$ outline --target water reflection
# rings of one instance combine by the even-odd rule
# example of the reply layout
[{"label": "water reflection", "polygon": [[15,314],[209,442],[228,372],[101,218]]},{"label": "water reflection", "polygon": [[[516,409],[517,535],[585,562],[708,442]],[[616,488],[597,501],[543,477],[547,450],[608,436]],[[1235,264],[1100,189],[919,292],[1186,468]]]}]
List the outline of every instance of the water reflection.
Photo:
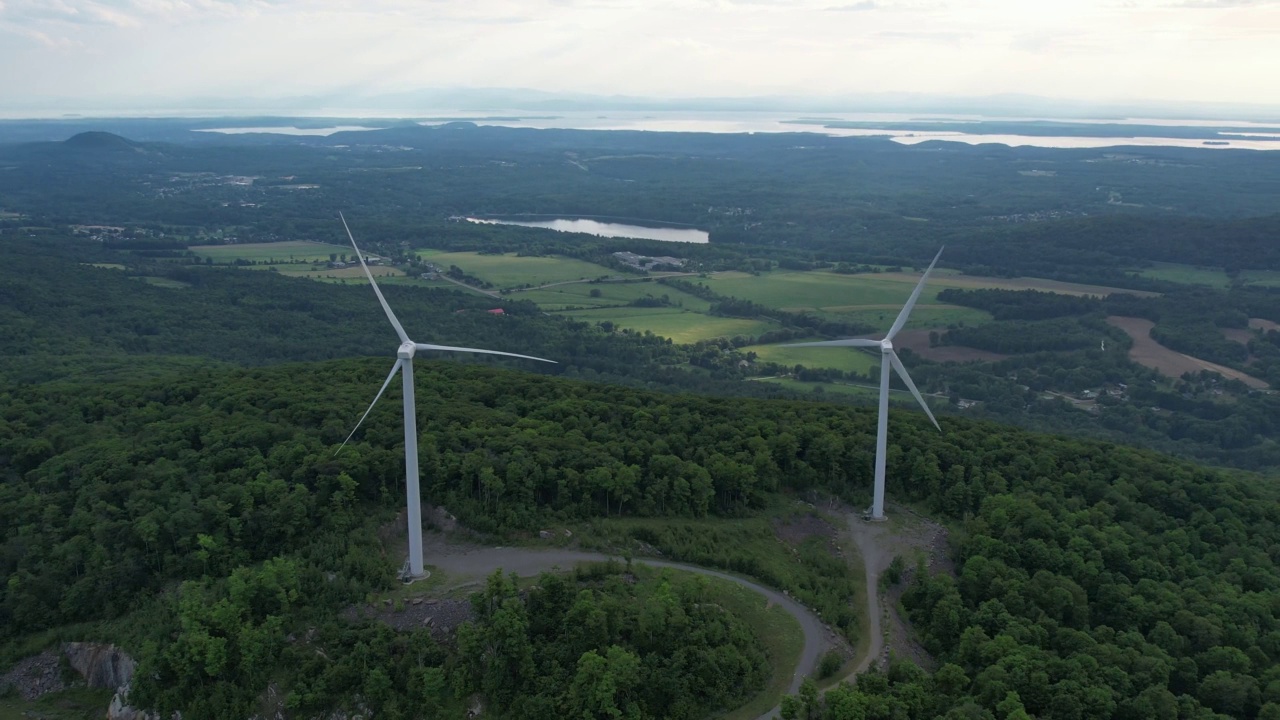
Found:
[{"label": "water reflection", "polygon": [[480,224],[493,224],[543,228],[564,232],[584,233],[604,237],[618,237],[689,243],[709,243],[709,236],[707,232],[691,228],[651,227],[619,223],[603,222],[587,219],[570,219],[560,218],[548,220],[534,220],[528,221],[486,219],[467,217],[467,221]]}]

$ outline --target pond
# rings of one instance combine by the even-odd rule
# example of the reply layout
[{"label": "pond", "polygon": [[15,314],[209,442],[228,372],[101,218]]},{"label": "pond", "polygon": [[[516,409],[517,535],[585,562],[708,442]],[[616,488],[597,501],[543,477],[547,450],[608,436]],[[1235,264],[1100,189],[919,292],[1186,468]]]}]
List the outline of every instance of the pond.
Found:
[{"label": "pond", "polygon": [[704,244],[709,242],[709,234],[705,231],[692,228],[658,227],[599,221],[581,218],[574,219],[560,218],[545,220],[519,220],[487,219],[467,217],[467,221],[480,224],[494,224],[544,228],[562,232],[584,233],[604,237],[617,237],[655,240],[669,242],[695,243]]}]

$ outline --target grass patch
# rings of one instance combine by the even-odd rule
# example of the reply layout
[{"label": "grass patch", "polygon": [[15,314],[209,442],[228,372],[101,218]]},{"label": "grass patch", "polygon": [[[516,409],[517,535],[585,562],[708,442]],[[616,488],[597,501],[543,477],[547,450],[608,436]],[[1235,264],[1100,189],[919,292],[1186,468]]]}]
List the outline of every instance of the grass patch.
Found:
[{"label": "grass patch", "polygon": [[861,579],[853,577],[846,562],[830,554],[823,538],[811,537],[795,549],[776,538],[769,518],[757,517],[736,520],[707,519],[688,520],[625,518],[594,521],[578,532],[583,544],[607,551],[641,552],[646,546],[655,548],[669,559],[732,571],[758,579],[765,584],[788,592],[804,604],[817,610],[822,619],[856,642],[859,615],[852,601]]},{"label": "grass patch", "polygon": [[1156,262],[1152,267],[1139,270],[1137,274],[1143,277],[1177,283],[1199,285],[1225,289],[1229,284],[1229,279],[1223,268],[1205,267],[1171,263],[1164,263]]},{"label": "grass patch", "polygon": [[92,689],[79,687],[43,696],[35,700],[27,701],[16,697],[8,698],[0,698],[0,720],[91,720],[96,720],[105,717],[107,708],[114,694],[114,690],[106,689]]},{"label": "grass patch", "polygon": [[354,252],[345,246],[307,241],[284,241],[272,243],[254,243],[223,245],[195,246],[188,248],[191,252],[202,258],[212,258],[214,263],[233,263],[237,260],[264,262],[307,262],[328,261],[331,254],[354,256]]},{"label": "grass patch", "polygon": [[1240,273],[1240,278],[1243,283],[1247,285],[1253,285],[1269,287],[1280,287],[1280,272],[1269,270],[1247,270]]},{"label": "grass patch", "polygon": [[[802,365],[812,368],[829,368],[865,374],[879,366],[879,358],[867,352],[854,348],[843,347],[827,348],[807,348],[787,347],[783,344],[772,344],[768,345],[754,345],[741,348],[740,352],[755,352],[760,360],[787,366]],[[803,342],[802,339],[788,342]]]},{"label": "grass patch", "polygon": [[[900,306],[908,297],[912,288],[901,283],[854,279],[876,276],[859,276],[820,272],[783,271],[763,274],[759,276],[744,275],[736,278],[729,273],[717,274],[700,282],[719,294],[745,299],[770,307],[781,309],[815,311],[831,305],[844,305],[889,304]],[[936,302],[937,291],[927,288],[920,300],[924,303]]]},{"label": "grass patch", "polygon": [[[634,281],[627,282],[576,283],[541,289],[511,293],[512,299],[533,301],[547,311],[558,311],[570,308],[594,308],[624,305],[638,299],[648,297],[661,298],[665,295],[673,307],[703,313],[710,309],[710,302],[673,288],[652,282]],[[596,298],[591,295],[598,292]]]},{"label": "grass patch", "polygon": [[152,276],[135,276],[130,279],[137,279],[154,286],[172,289],[185,289],[192,286],[188,283],[168,278]]},{"label": "grass patch", "polygon": [[[867,310],[882,311],[890,314],[889,322],[910,295],[920,277],[920,273],[910,272],[869,273],[848,275],[818,271],[780,271],[755,276],[739,273],[720,273],[698,281],[718,293],[752,301],[781,310],[846,314]],[[948,288],[974,289],[989,288],[1016,290],[1030,289],[1074,295],[1107,295],[1117,291],[1141,295],[1156,294],[1101,286],[1033,278],[1000,278],[962,275],[955,270],[936,270],[919,298],[917,312],[932,306],[949,307],[938,302],[937,293]]]},{"label": "grass patch", "polygon": [[724,720],[749,720],[763,715],[778,704],[788,689],[803,647],[804,638],[798,621],[780,606],[768,607],[764,597],[746,588],[718,578],[699,576],[705,578],[711,599],[748,624],[755,632],[762,642],[770,662],[771,674],[768,684],[743,705],[720,716]]},{"label": "grass patch", "polygon": [[447,271],[451,265],[456,265],[467,274],[481,279],[503,289],[525,286],[536,286],[550,283],[580,281],[612,275],[613,271],[600,265],[576,259],[557,256],[537,257],[519,257],[513,253],[498,255],[483,255],[473,252],[446,252],[426,250],[418,252],[419,257],[438,266]]},{"label": "grass patch", "polygon": [[568,311],[563,314],[576,319],[591,322],[609,321],[620,327],[642,332],[648,330],[659,336],[669,338],[678,343],[688,343],[721,337],[756,336],[779,326],[767,321],[735,318],[715,317],[677,308],[643,308],[623,307],[576,311]]}]

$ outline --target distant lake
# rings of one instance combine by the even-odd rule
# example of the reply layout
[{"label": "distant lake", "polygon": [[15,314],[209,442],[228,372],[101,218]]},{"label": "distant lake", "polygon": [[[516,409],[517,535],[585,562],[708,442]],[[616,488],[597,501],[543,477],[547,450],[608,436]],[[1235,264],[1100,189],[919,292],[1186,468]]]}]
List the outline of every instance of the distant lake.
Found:
[{"label": "distant lake", "polygon": [[560,218],[549,220],[523,221],[487,219],[468,217],[466,221],[481,224],[493,224],[543,228],[564,232],[582,233],[605,237],[617,237],[704,244],[709,242],[709,235],[706,231],[690,228],[652,227],[599,221],[587,219],[568,219]]},{"label": "distant lake", "polygon": [[[451,118],[458,121],[470,121],[480,125],[545,129],[618,130],[661,132],[732,133],[809,133],[840,137],[881,137],[898,143],[911,145],[929,141],[936,141],[1058,148],[1098,148],[1132,146],[1156,146],[1219,149],[1280,150],[1280,141],[1263,133],[1249,133],[1250,128],[1270,128],[1275,126],[1246,121],[1227,120],[1219,121],[1146,119],[1062,120],[1074,123],[1138,124],[1177,127],[1213,126],[1239,128],[1227,144],[1206,145],[1203,139],[1176,137],[1037,136],[1013,134],[907,130],[895,124],[914,122],[945,122],[968,123],[988,121],[1029,121],[1033,119],[916,113],[864,113],[824,115],[820,118],[798,118],[774,112],[691,112],[669,111],[639,112],[611,111],[602,113],[568,112],[552,117],[525,115],[505,110],[502,117],[483,116]],[[825,127],[827,122],[853,121],[883,123],[881,127],[868,128]],[[440,124],[440,120],[422,122],[426,125]]]},{"label": "distant lake", "polygon": [[337,132],[350,131],[363,131],[381,129],[372,127],[352,125],[309,128],[301,128],[290,126],[227,127],[223,128],[207,128],[195,129],[196,132],[205,132],[227,134],[268,133],[301,136],[327,136]]}]

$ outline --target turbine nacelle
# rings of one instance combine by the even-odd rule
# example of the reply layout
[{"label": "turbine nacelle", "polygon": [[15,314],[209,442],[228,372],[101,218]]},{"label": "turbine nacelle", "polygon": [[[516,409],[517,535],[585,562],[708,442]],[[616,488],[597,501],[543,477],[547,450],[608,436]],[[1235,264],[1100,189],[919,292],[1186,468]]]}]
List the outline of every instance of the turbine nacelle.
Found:
[{"label": "turbine nacelle", "polygon": [[411,341],[402,343],[397,350],[397,357],[402,360],[408,360],[413,358],[417,349],[415,344]]},{"label": "turbine nacelle", "polygon": [[892,353],[894,350],[892,342],[890,339],[886,338],[879,342],[880,348],[882,353]]}]

